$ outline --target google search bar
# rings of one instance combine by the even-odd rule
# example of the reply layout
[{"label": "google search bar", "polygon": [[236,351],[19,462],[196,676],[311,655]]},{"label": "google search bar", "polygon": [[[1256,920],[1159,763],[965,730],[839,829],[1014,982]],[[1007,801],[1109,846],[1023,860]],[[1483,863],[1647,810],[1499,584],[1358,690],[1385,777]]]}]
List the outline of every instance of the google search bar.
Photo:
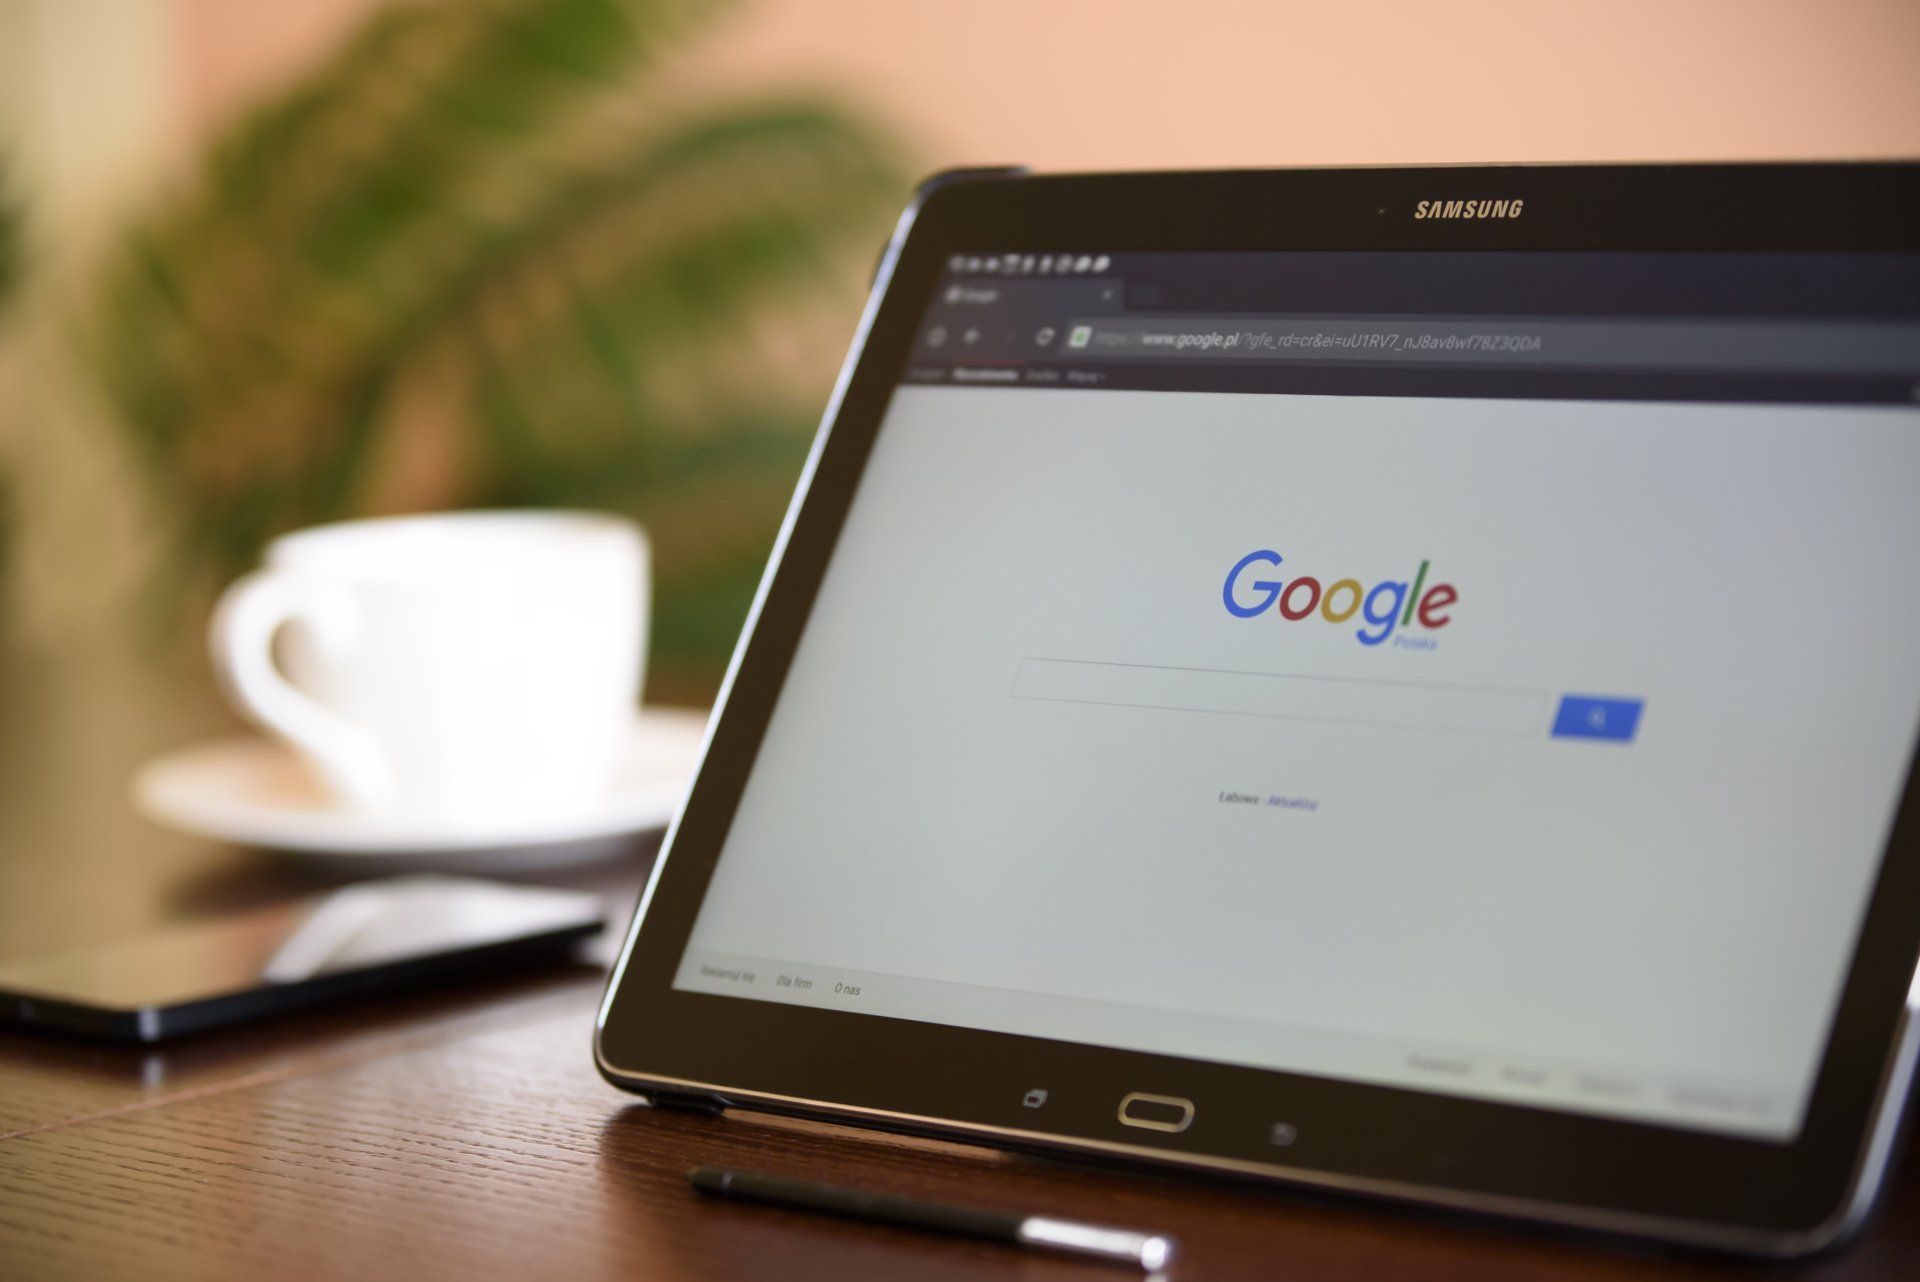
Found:
[{"label": "google search bar", "polygon": [[1023,660],[1011,691],[1014,698],[1112,706],[1223,714],[1514,737],[1544,737],[1550,729],[1555,698],[1547,692],[1028,657]]}]

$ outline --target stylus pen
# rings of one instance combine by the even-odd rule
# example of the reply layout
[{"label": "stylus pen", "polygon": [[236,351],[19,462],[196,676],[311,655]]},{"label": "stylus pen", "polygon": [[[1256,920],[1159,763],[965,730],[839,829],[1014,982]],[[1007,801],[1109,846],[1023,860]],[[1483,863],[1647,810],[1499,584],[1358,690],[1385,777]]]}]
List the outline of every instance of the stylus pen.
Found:
[{"label": "stylus pen", "polygon": [[1089,1256],[1156,1271],[1172,1258],[1173,1244],[1167,1237],[1037,1216],[948,1205],[782,1176],[703,1166],[688,1173],[693,1186],[702,1193],[970,1237]]}]

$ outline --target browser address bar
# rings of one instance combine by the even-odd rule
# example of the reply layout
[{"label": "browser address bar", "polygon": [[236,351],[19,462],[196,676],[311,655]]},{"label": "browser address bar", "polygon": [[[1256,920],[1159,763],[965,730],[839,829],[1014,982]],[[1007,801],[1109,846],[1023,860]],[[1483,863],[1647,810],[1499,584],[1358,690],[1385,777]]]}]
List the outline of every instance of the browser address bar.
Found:
[{"label": "browser address bar", "polygon": [[1116,317],[1075,320],[1057,340],[1059,354],[1076,359],[1339,362],[1344,361],[1556,367],[1796,370],[1920,375],[1920,325],[1864,321],[1573,319],[1454,317],[1384,320],[1337,317]]}]

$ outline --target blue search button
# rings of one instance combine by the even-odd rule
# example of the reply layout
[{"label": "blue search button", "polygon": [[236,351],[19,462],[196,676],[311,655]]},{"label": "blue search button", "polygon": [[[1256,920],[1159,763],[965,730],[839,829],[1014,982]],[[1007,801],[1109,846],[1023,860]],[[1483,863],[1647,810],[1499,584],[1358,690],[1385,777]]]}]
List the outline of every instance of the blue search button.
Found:
[{"label": "blue search button", "polygon": [[1551,733],[1552,737],[1566,737],[1628,742],[1634,737],[1643,707],[1643,700],[1566,695],[1561,699]]}]

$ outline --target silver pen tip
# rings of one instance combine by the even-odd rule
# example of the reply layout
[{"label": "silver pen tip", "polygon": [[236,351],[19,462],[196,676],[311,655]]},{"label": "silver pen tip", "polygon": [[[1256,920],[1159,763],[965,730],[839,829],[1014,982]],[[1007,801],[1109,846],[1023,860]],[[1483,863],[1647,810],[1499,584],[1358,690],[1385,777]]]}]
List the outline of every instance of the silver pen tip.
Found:
[{"label": "silver pen tip", "polygon": [[1173,1256],[1173,1243],[1168,1237],[1084,1224],[1034,1215],[1021,1224],[1018,1235],[1023,1242],[1058,1250],[1136,1263],[1150,1272],[1160,1270]]},{"label": "silver pen tip", "polygon": [[1164,1268],[1172,1259],[1173,1251],[1172,1243],[1168,1238],[1161,1236],[1150,1236],[1141,1243],[1140,1262],[1148,1272],[1157,1272]]}]

